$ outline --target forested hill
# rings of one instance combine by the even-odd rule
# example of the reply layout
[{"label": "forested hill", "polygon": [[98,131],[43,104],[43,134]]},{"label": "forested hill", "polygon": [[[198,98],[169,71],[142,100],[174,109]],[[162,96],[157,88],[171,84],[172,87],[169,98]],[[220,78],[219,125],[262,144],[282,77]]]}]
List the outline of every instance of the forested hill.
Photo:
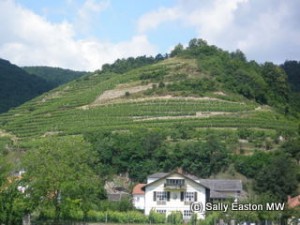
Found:
[{"label": "forested hill", "polygon": [[49,85],[47,81],[39,77],[30,75],[26,72],[17,66],[12,64],[6,60],[0,59],[0,87],[1,85],[0,92],[0,113],[4,112],[8,110],[12,107],[15,107],[43,93],[51,89],[51,85]]},{"label": "forested hill", "polygon": [[87,72],[79,71],[75,71],[68,69],[64,69],[55,67],[41,66],[28,66],[21,69],[23,69],[30,74],[32,74],[42,78],[46,80],[53,88],[58,86],[76,79],[87,74]]}]

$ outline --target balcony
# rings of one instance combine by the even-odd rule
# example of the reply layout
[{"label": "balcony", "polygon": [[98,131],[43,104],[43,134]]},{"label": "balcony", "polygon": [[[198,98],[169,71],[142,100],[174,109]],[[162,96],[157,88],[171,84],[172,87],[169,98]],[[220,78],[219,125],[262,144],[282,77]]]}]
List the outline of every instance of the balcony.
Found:
[{"label": "balcony", "polygon": [[186,185],[184,184],[173,184],[165,183],[164,186],[165,190],[186,190]]}]

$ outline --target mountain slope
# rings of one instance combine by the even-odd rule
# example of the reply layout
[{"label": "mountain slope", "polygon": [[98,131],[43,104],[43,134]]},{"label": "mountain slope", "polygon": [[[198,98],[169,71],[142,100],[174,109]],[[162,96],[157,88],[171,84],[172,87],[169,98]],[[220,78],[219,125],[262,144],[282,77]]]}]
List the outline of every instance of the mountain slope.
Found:
[{"label": "mountain slope", "polygon": [[44,79],[50,84],[53,88],[58,86],[76,79],[87,74],[87,72],[75,71],[67,69],[57,68],[45,66],[29,66],[21,68],[27,72],[27,73],[35,75]]},{"label": "mountain slope", "polygon": [[242,128],[265,129],[275,132],[279,130],[289,130],[294,131],[298,128],[294,120],[289,120],[275,110],[270,107],[260,105],[254,101],[223,88],[219,82],[208,74],[200,71],[194,59],[171,58],[155,64],[132,70],[124,74],[107,73],[95,74],[69,83],[45,94],[0,117],[2,124],[1,129],[8,131],[21,138],[41,137],[54,134],[67,135],[82,134],[88,132],[96,132],[100,130],[128,130],[140,127],[170,129],[179,124],[196,128]]},{"label": "mountain slope", "polygon": [[[167,133],[173,132],[179,126],[197,133],[206,129],[213,129],[217,132],[231,132],[238,136],[239,129],[250,129],[254,132],[259,131],[264,133],[263,138],[256,143],[246,143],[244,147],[251,151],[257,148],[261,148],[271,141],[274,149],[277,145],[275,142],[279,135],[290,135],[295,133],[298,128],[299,121],[292,117],[285,117],[289,114],[287,96],[288,90],[287,77],[283,70],[271,63],[260,65],[252,61],[248,62],[242,52],[238,51],[230,53],[209,45],[202,40],[191,40],[188,49],[176,48],[171,52],[171,58],[159,57],[159,60],[140,57],[136,59],[118,60],[110,66],[105,65],[104,69],[61,86],[5,114],[0,117],[0,129],[21,139],[24,143],[31,142],[32,138],[42,139],[49,136],[83,135],[87,133],[96,133],[100,131],[129,131],[142,128],[151,129],[163,129]],[[260,133],[254,139],[259,139]],[[241,148],[236,144],[235,148]]]},{"label": "mountain slope", "polygon": [[[267,166],[267,162],[257,152],[267,158],[280,147],[285,140],[293,140],[297,135],[300,120],[289,113],[289,102],[286,96],[289,92],[286,73],[279,67],[271,63],[260,65],[252,61],[248,62],[241,52],[230,53],[201,42],[196,45],[171,53],[172,57],[156,60],[143,60],[139,63],[132,59],[119,61],[103,69],[60,86],[0,116],[0,143],[13,161],[19,158],[18,149],[22,152],[38,148],[46,143],[55,143],[73,138],[85,142],[88,149],[99,160],[95,170],[104,176],[115,174],[126,173],[136,181],[143,181],[149,172],[166,171],[181,167],[189,172],[202,177],[208,177],[223,172],[223,176],[235,178],[237,171],[249,178],[253,178],[252,170],[256,171],[259,165]],[[257,158],[261,159],[260,164],[256,164]]]},{"label": "mountain slope", "polygon": [[36,76],[32,76],[30,75],[20,68],[12,64],[8,61],[0,59],[0,82],[1,86],[0,91],[0,113],[4,112],[8,110],[12,107],[15,107],[43,93],[51,89],[50,85],[43,79]]}]

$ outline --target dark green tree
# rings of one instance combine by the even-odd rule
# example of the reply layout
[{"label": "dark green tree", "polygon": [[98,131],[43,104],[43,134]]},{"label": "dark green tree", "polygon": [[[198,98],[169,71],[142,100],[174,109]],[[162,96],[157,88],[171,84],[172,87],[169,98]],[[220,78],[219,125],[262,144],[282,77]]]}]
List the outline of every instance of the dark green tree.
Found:
[{"label": "dark green tree", "polygon": [[208,177],[216,174],[222,170],[222,169],[226,168],[229,162],[229,156],[228,151],[224,145],[214,136],[209,136],[204,143],[202,142],[198,142],[189,144],[183,147],[183,151],[182,155],[185,157],[182,159],[182,165],[185,170],[193,174],[197,175],[201,177]]},{"label": "dark green tree", "polygon": [[184,48],[182,44],[178,43],[180,44],[177,44],[171,52],[170,55],[170,57],[174,57],[178,55],[183,52]]},{"label": "dark green tree", "polygon": [[55,221],[61,220],[62,208],[66,208],[66,204],[70,204],[76,200],[80,201],[81,208],[87,213],[92,203],[98,200],[99,192],[103,190],[101,180],[93,171],[90,166],[93,162],[93,156],[89,150],[91,148],[84,141],[76,137],[70,137],[66,138],[52,138],[48,139],[36,149],[29,151],[26,155],[23,161],[23,165],[26,171],[24,178],[24,181],[27,187],[28,187],[26,191],[42,212],[44,208],[51,207],[55,210]]},{"label": "dark green tree", "polygon": [[297,61],[294,60],[290,61],[284,61],[286,62],[282,65],[281,66],[284,70],[288,76],[288,81],[290,85],[292,90],[296,92],[300,92],[300,61]]},{"label": "dark green tree", "polygon": [[237,171],[250,178],[254,178],[261,169],[270,164],[271,159],[271,155],[267,153],[259,151],[255,152],[254,153],[254,154],[250,156],[246,156],[242,155],[236,157],[235,162],[235,167]]},{"label": "dark green tree", "polygon": [[268,95],[274,105],[283,104],[283,105],[287,104],[288,100],[289,92],[289,88],[287,80],[287,76],[283,69],[278,66],[273,64],[274,63],[266,62],[262,67],[262,76],[269,86],[268,91]]},{"label": "dark green tree", "polygon": [[280,152],[276,152],[272,157],[270,164],[262,168],[255,177],[255,190],[260,194],[264,193],[274,195],[279,201],[286,201],[287,195],[293,195],[297,189],[298,185],[297,175],[298,171],[298,167],[295,161],[291,158],[285,153]]},{"label": "dark green tree", "polygon": [[297,161],[300,166],[300,138],[295,138],[297,139],[293,139],[289,140],[282,145],[281,148],[283,151],[291,155],[291,157],[292,157],[297,160]]}]

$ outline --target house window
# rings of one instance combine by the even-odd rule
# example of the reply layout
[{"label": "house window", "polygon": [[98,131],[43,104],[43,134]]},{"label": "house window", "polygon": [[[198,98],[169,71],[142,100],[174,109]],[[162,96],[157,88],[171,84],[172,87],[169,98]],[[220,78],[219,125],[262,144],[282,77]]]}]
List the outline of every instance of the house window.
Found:
[{"label": "house window", "polygon": [[156,210],[157,213],[166,214],[166,210],[162,209],[158,209],[160,210]]},{"label": "house window", "polygon": [[197,192],[181,192],[181,201],[184,201],[185,204],[188,205],[192,202],[196,202],[197,200]]},{"label": "house window", "polygon": [[165,205],[167,200],[168,202],[170,199],[170,192],[158,191],[154,191],[153,194],[153,201],[156,201],[158,205]]},{"label": "house window", "polygon": [[195,200],[195,192],[185,192],[184,201],[189,202],[194,202]]},{"label": "house window", "polygon": [[166,185],[171,186],[180,186],[184,185],[185,181],[184,183],[184,179],[166,179]]},{"label": "house window", "polygon": [[156,200],[159,201],[166,201],[167,199],[167,192],[156,192]]},{"label": "house window", "polygon": [[191,210],[184,210],[183,215],[184,217],[188,217],[192,216],[192,214]]}]

